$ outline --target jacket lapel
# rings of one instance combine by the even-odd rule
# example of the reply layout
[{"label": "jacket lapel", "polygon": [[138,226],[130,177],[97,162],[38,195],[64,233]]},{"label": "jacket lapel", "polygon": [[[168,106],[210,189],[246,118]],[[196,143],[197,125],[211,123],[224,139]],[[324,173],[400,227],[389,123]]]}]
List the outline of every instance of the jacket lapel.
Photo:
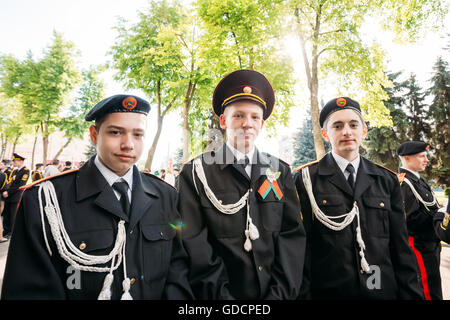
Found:
[{"label": "jacket lapel", "polygon": [[130,216],[130,229],[133,229],[142,217],[149,209],[152,205],[158,196],[157,190],[150,184],[145,182],[142,178],[140,173],[138,169],[134,165],[133,180],[133,185],[131,205]]},{"label": "jacket lapel", "polygon": [[250,177],[247,174],[243,166],[239,164],[235,163],[236,159],[233,153],[228,147],[225,142],[220,149],[215,153],[215,160],[220,160],[220,166],[222,170],[229,165],[233,167],[233,170],[237,171],[239,174],[247,180],[250,181]]},{"label": "jacket lapel", "polygon": [[355,186],[355,199],[359,198],[374,182],[372,175],[379,175],[375,165],[365,159],[361,155],[360,160],[360,164],[357,173],[356,181]]},{"label": "jacket lapel", "polygon": [[111,187],[95,165],[94,160],[94,156],[78,171],[76,183],[77,197],[77,201],[81,201],[91,196],[98,195],[94,201],[95,204],[119,218],[128,222],[129,220],[128,216],[123,211],[120,203]]},{"label": "jacket lapel", "polygon": [[252,161],[253,165],[252,164],[251,180],[252,186],[261,176],[266,174],[266,170],[271,167],[271,163],[269,157],[268,157],[264,154],[263,154],[256,149],[253,157],[254,161]]},{"label": "jacket lapel", "polygon": [[345,178],[344,174],[342,172],[333,157],[331,153],[327,153],[319,162],[319,166],[318,171],[319,175],[325,176],[329,176],[328,181],[353,198],[353,191]]}]

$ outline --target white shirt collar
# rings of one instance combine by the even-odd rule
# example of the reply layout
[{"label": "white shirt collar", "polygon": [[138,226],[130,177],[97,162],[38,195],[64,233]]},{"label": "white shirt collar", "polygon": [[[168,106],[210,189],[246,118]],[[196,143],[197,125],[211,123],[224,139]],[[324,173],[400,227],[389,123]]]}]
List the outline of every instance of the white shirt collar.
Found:
[{"label": "white shirt collar", "polygon": [[104,177],[110,186],[112,186],[115,182],[124,180],[123,181],[127,182],[130,191],[132,190],[133,180],[133,167],[130,168],[124,176],[120,177],[117,175],[104,165],[101,162],[98,157],[98,155],[96,155],[94,162],[96,166]]},{"label": "white shirt collar", "polygon": [[252,164],[253,159],[253,155],[255,151],[255,147],[254,147],[246,154],[245,154],[238,150],[234,148],[229,142],[226,143],[228,147],[232,152],[238,161],[244,158],[247,156],[249,160],[249,164]]},{"label": "white shirt collar", "polygon": [[351,163],[355,169],[355,176],[357,175],[358,167],[359,169],[360,159],[360,155],[359,155],[352,161],[351,162],[332,151],[331,152],[333,157],[341,170],[344,174],[345,175],[346,168],[349,163]]},{"label": "white shirt collar", "polygon": [[400,167],[403,169],[408,171],[413,174],[418,178],[420,179],[420,175],[419,173],[403,167]]}]

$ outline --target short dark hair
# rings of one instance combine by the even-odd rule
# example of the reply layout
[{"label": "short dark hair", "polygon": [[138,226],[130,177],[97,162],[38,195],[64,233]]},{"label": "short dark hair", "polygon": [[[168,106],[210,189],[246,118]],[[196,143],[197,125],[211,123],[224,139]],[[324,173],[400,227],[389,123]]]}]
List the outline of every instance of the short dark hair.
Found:
[{"label": "short dark hair", "polygon": [[67,166],[71,166],[72,164],[72,162],[70,161],[66,161],[65,164]]},{"label": "short dark hair", "polygon": [[60,161],[58,159],[54,159],[53,161],[52,159],[52,165],[59,165]]}]

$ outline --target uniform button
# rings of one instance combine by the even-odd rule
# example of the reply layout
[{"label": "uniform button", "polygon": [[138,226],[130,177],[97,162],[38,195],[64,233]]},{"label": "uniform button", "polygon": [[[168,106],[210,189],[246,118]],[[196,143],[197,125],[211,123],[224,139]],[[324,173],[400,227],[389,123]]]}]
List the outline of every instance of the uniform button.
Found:
[{"label": "uniform button", "polygon": [[263,270],[263,267],[262,266],[258,266],[258,270],[261,271]]},{"label": "uniform button", "polygon": [[323,200],[322,202],[323,204],[327,204],[327,200]]},{"label": "uniform button", "polygon": [[160,236],[163,237],[164,235],[164,233],[162,232],[160,232]]},{"label": "uniform button", "polygon": [[384,207],[385,205],[382,201],[380,204],[380,207]]},{"label": "uniform button", "polygon": [[86,243],[85,242],[81,242],[79,246],[80,251],[81,250],[84,250],[86,247]]},{"label": "uniform button", "polygon": [[253,189],[251,188],[248,190],[251,192],[253,192]]},{"label": "uniform button", "polygon": [[360,272],[362,274],[365,272],[361,269]]},{"label": "uniform button", "polygon": [[135,283],[136,279],[135,278],[131,278],[130,280],[130,284],[133,285]]}]

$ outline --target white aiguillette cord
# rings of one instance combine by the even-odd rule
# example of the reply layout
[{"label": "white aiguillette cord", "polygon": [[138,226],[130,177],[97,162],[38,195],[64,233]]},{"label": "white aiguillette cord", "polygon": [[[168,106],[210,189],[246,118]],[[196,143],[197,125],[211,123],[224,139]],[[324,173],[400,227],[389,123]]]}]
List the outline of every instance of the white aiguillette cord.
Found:
[{"label": "white aiguillette cord", "polygon": [[[104,279],[103,287],[98,297],[99,300],[111,300],[111,285],[114,279],[113,273],[120,265],[123,259],[124,280],[122,284],[124,292],[121,298],[123,300],[133,300],[129,292],[130,288],[130,280],[127,276],[125,255],[126,239],[125,220],[120,220],[118,224],[118,231],[113,249],[108,255],[101,255],[97,256],[85,254],[76,247],[71,241],[65,228],[54,186],[50,181],[45,181],[39,184],[38,195],[43,233],[45,241],[49,254],[52,255],[46,234],[45,228],[44,213],[47,218],[51,232],[56,244],[59,253],[62,258],[75,268],[83,271],[94,272],[109,272]],[[111,260],[111,267],[96,267],[92,265],[107,264]],[[42,199],[41,195],[43,191],[45,202],[45,208],[43,208]]]},{"label": "white aiguillette cord", "polygon": [[192,176],[193,176],[194,185],[198,193],[197,186],[195,182],[194,170],[197,175],[199,179],[202,183],[206,194],[211,203],[213,204],[216,209],[225,214],[234,214],[241,210],[247,203],[247,219],[245,232],[246,240],[244,244],[244,248],[247,252],[252,250],[252,244],[250,240],[255,240],[259,238],[259,232],[257,228],[253,223],[250,214],[249,195],[250,191],[248,190],[241,198],[238,202],[230,204],[223,204],[217,198],[213,192],[208,185],[206,177],[201,160],[201,158],[197,158],[193,160]]},{"label": "white aiguillette cord", "polygon": [[430,207],[434,205],[439,205],[439,204],[432,190],[431,193],[433,197],[433,201],[429,202],[423,200],[423,199],[416,190],[409,179],[405,178],[404,178],[403,182],[406,182],[410,188],[412,192],[418,201],[422,203],[427,211],[430,211],[428,207]]},{"label": "white aiguillette cord", "polygon": [[[360,224],[359,209],[355,200],[353,207],[351,211],[342,215],[336,216],[328,216],[322,211],[320,209],[316,202],[313,192],[309,169],[310,168],[306,167],[301,170],[302,172],[302,178],[311,203],[312,210],[316,218],[324,225],[328,228],[332,230],[337,231],[342,230],[350,224],[351,224],[355,216],[357,217],[356,239],[360,248],[359,254],[361,258],[361,267],[364,272],[370,272],[370,267],[368,263],[365,258],[364,252],[365,248],[365,244],[362,238]],[[336,222],[332,219],[340,219],[345,218],[340,222]]]}]

